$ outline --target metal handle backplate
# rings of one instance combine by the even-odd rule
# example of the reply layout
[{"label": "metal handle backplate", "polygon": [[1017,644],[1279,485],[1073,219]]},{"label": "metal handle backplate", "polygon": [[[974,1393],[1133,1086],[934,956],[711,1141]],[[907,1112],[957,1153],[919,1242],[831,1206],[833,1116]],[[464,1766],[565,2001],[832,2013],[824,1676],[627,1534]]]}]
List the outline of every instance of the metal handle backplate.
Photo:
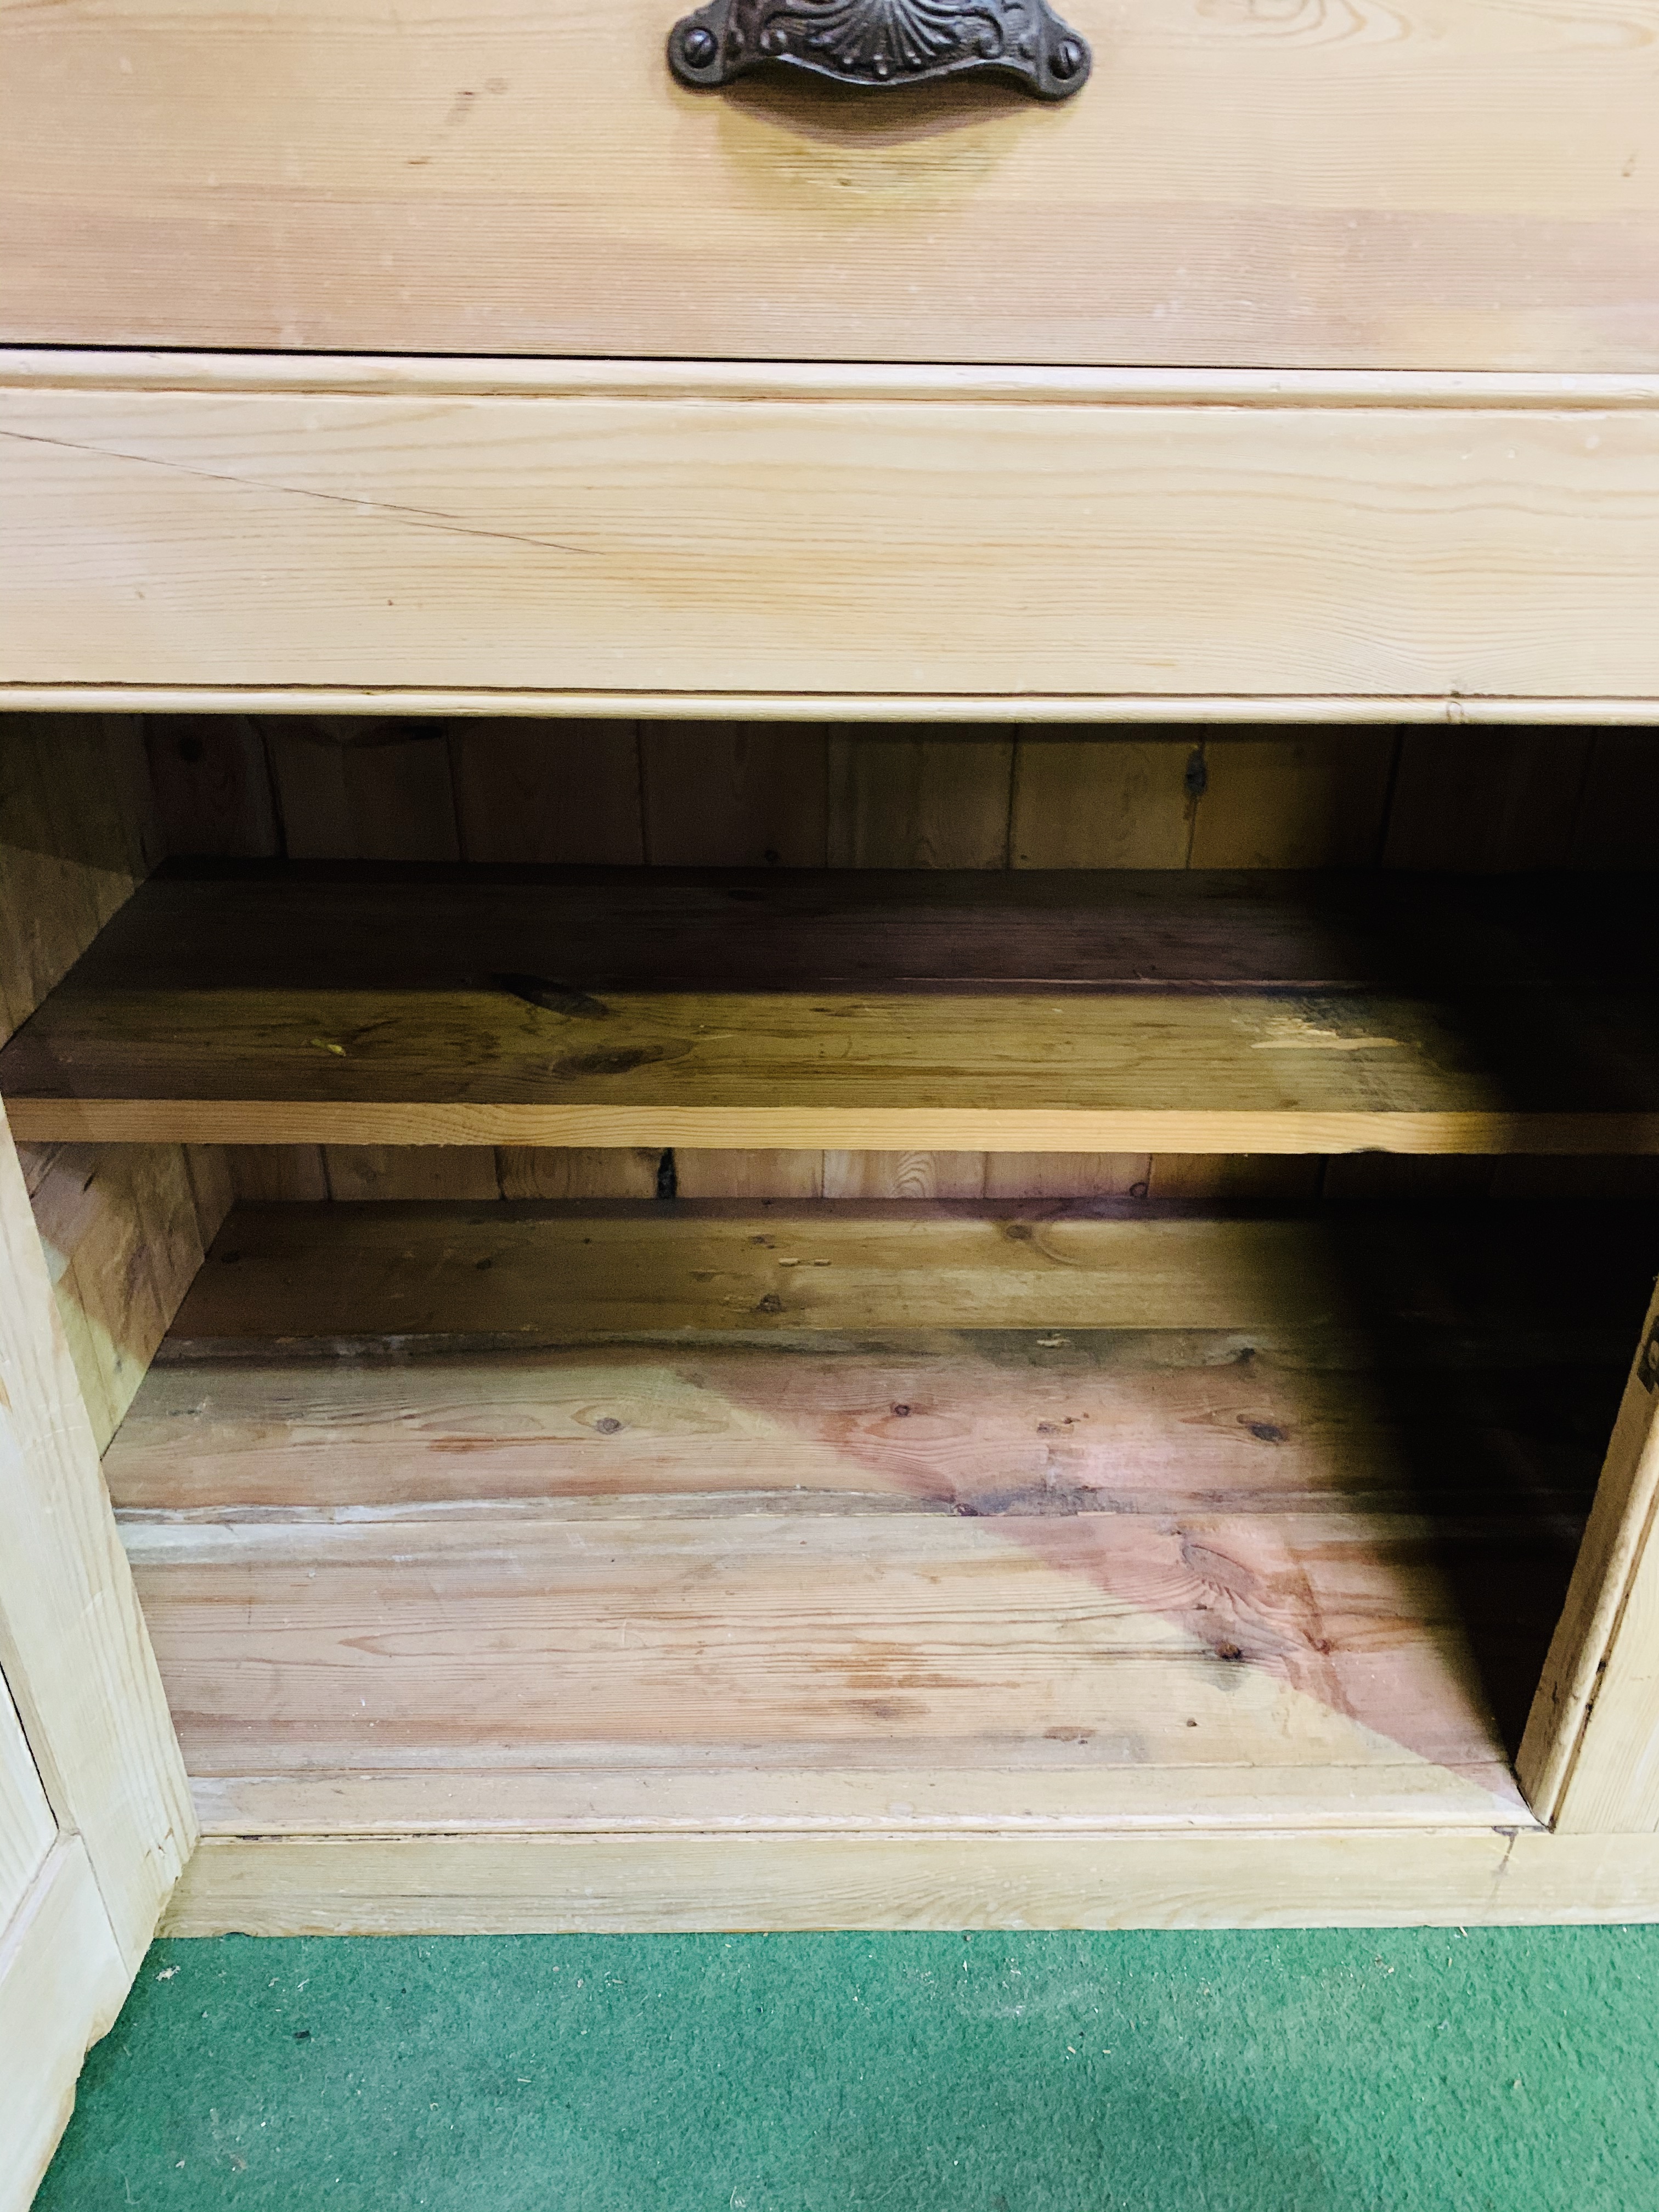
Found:
[{"label": "metal handle backplate", "polygon": [[668,39],[668,60],[675,76],[687,86],[712,88],[763,66],[781,65],[857,85],[889,88],[983,70],[1016,78],[1035,96],[1051,100],[1068,98],[1080,89],[1091,70],[1090,45],[1054,15],[1044,0],[714,0],[676,23]]}]

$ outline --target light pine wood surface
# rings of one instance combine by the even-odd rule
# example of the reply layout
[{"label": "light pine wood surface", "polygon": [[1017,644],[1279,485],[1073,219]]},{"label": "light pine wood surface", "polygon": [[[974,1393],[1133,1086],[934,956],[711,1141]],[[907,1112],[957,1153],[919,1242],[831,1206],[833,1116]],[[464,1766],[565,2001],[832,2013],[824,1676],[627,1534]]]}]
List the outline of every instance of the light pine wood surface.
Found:
[{"label": "light pine wood surface", "polygon": [[[921,744],[960,760],[976,730],[787,724],[421,720],[356,718],[155,717],[148,730],[164,845],[172,853],[308,856],[304,825],[281,821],[276,781],[287,739],[374,750],[380,778],[420,784],[422,806],[397,798],[376,835],[398,824],[402,860],[457,848],[468,862],[650,861],[696,866],[818,865],[855,841],[832,810],[872,777],[888,787],[890,847],[919,866],[950,847],[950,784],[939,774],[910,779],[894,805],[894,778],[860,754]],[[1659,770],[1659,743],[1643,732],[1358,726],[1306,732],[1193,724],[1183,726],[984,730],[981,741],[1008,772],[981,792],[984,852],[1000,866],[994,826],[1006,817],[1008,866],[1184,867],[1195,850],[1241,854],[1249,867],[1453,865],[1501,872],[1524,867],[1640,866],[1644,796]],[[1175,1195],[1286,1199],[1293,1174],[1332,1172],[1285,1156],[901,1152],[700,1151],[679,1147],[672,1166],[686,1194],[833,1197]],[[651,1196],[664,1164],[659,1149],[500,1147],[493,1172],[505,1197]],[[334,1196],[477,1195],[493,1169],[483,1148],[332,1147],[349,1162]],[[331,1194],[323,1148],[263,1146],[240,1149],[231,1161],[237,1194],[252,1200]],[[1407,1156],[1349,1155],[1339,1164],[1332,1189],[1407,1194]],[[1499,1164],[1501,1183],[1523,1175],[1534,1198],[1623,1170],[1583,1159],[1549,1170],[1513,1160]],[[1492,1161],[1449,1155],[1408,1170],[1419,1196],[1426,1175],[1456,1175],[1466,1196],[1492,1180]],[[436,734],[447,738],[453,808],[433,805],[428,760]],[[328,851],[357,858],[343,820],[332,826]]]},{"label": "light pine wood surface", "polygon": [[1649,1310],[1611,1440],[1597,1498],[1522,1749],[1518,1768],[1534,1804],[1565,1832],[1632,1832],[1659,1830],[1659,1555],[1654,1544],[1654,1516],[1659,1496],[1659,1437],[1656,1434],[1656,1392],[1659,1390],[1659,1298]]},{"label": "light pine wood surface", "polygon": [[1117,405],[1029,379],[1020,398],[972,401],[861,396],[854,372],[842,398],[732,395],[618,396],[573,385],[538,397],[442,386],[386,392],[284,389],[278,363],[264,389],[126,390],[9,380],[0,398],[7,535],[16,561],[0,634],[0,683],[27,687],[230,690],[535,695],[569,713],[610,690],[702,700],[936,696],[943,666],[955,691],[1039,715],[1047,699],[1233,698],[1491,701],[1659,698],[1648,582],[1659,541],[1659,409],[1596,404],[1564,383],[1557,407],[1418,405],[1408,380],[1391,404],[1238,407],[1201,397]]},{"label": "light pine wood surface", "polygon": [[218,1150],[174,1146],[65,1146],[46,1148],[29,1194],[61,1320],[99,1448],[108,1444],[231,1203],[230,1174]]},{"label": "light pine wood surface", "polygon": [[235,1930],[254,1935],[702,1931],[842,1928],[1249,1927],[1624,1923],[1659,1918],[1659,1841],[1650,1836],[1559,1836],[1506,1829],[1321,1833],[1276,1829],[1249,1833],[1158,1831],[1094,1837],[835,1835],[831,1837],[445,1835],[410,1838],[205,1838],[175,1896],[164,1932],[193,1936]]},{"label": "light pine wood surface", "polygon": [[567,354],[1523,368],[1650,368],[1656,357],[1652,9],[1638,0],[1594,22],[1565,6],[1521,12],[1479,0],[1440,13],[1425,0],[1313,20],[1151,0],[1130,11],[1077,0],[1073,19],[1095,45],[1095,74],[1079,98],[1054,108],[984,81],[848,99],[820,83],[750,82],[713,97],[678,88],[664,65],[665,16],[645,0],[574,0],[528,14],[503,0],[454,8],[322,0],[251,15],[204,0],[167,12],[146,0],[84,11],[6,10],[0,133],[13,220],[1,282],[8,337],[36,343]]},{"label": "light pine wood surface", "polygon": [[0,1926],[0,2212],[26,2212],[73,2108],[76,2080],[87,2047],[113,2026],[137,1962],[117,1943],[83,1839],[68,1835],[53,1847],[9,1923]]},{"label": "light pine wood surface", "polygon": [[4,1929],[21,1904],[58,1838],[58,1826],[4,1680],[0,1679],[0,1930]]},{"label": "light pine wood surface", "polygon": [[152,1936],[159,1911],[195,1839],[194,1821],[176,1739],[100,1470],[96,1438],[83,1403],[14,1146],[0,1121],[0,1520],[8,1533],[0,1559],[0,1671],[15,1702],[60,1826],[82,1837],[118,1951],[131,1972]]},{"label": "light pine wood surface", "polygon": [[1644,1042],[1647,978],[1610,965],[1599,944],[1642,892],[1625,879],[1497,894],[1473,883],[1255,875],[970,873],[526,876],[211,869],[147,885],[0,1056],[11,1118],[26,1139],[324,1145],[336,1195],[373,1192],[379,1146],[460,1147],[447,1186],[410,1158],[397,1194],[489,1197],[499,1186],[489,1145],[679,1148],[686,1195],[746,1189],[741,1176],[699,1182],[703,1152],[774,1147],[800,1157],[790,1195],[823,1191],[824,1149],[1032,1153],[1644,1152],[1659,1147],[1659,1066]]},{"label": "light pine wood surface", "polygon": [[1644,1260],[1639,1222],[1463,1224],[1124,1218],[1088,1206],[1038,1210],[805,1202],[785,1206],[273,1206],[234,1213],[105,1462],[204,1816],[216,1835],[468,1830],[1048,1832],[1164,1826],[1527,1826],[1502,1735],[1519,1724],[1567,1573],[1559,1528],[1583,1510]]},{"label": "light pine wood surface", "polygon": [[1610,1359],[1609,1425],[1648,1285],[1648,1206],[1494,1211],[1488,1218],[1364,1211],[1310,1220],[1253,1211],[1211,1215],[1205,1203],[876,1201],[526,1202],[515,1205],[418,1202],[357,1207],[283,1204],[237,1208],[178,1314],[169,1340],[234,1357],[276,1338],[342,1346],[391,1339],[439,1352],[453,1342],[500,1350],[549,1347],[643,1332],[787,1340],[793,1331],[940,1328],[1242,1330],[1264,1344],[1283,1331],[1365,1334],[1373,1297],[1387,1302],[1414,1285],[1429,1328],[1457,1318],[1461,1341],[1492,1332],[1524,1358]]}]

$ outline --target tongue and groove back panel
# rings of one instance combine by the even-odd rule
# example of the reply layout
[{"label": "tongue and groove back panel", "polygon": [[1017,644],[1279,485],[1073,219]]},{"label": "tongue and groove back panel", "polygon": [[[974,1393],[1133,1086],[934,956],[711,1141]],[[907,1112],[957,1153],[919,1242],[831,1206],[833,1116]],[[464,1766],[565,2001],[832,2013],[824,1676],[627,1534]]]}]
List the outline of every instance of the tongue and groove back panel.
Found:
[{"label": "tongue and groove back panel", "polygon": [[[1641,861],[1642,795],[1659,763],[1659,748],[1640,732],[1354,731],[1321,732],[1109,730],[1060,735],[1027,728],[933,733],[734,725],[548,724],[153,717],[143,726],[163,849],[174,854],[396,862],[1024,871],[1045,868],[1446,869],[1627,867]],[[1127,1153],[735,1150],[682,1146],[674,1152],[674,1182],[684,1197],[1212,1197],[1294,1204],[1311,1201],[1323,1172],[1331,1195],[1636,1188],[1645,1165],[1600,1160],[1340,1158]],[[248,1199],[651,1197],[663,1167],[657,1148],[339,1145],[231,1148],[236,1188]]]}]

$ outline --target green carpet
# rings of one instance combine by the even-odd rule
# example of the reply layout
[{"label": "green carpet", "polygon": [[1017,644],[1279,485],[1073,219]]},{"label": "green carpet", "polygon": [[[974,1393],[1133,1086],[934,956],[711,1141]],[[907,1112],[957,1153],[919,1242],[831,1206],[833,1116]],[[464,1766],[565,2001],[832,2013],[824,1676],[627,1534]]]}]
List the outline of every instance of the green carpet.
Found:
[{"label": "green carpet", "polygon": [[116,2029],[91,2055],[75,2118],[37,2201],[37,2212],[1653,2212],[1659,2195],[1659,1929],[1371,1932],[167,1941],[155,1945]]}]

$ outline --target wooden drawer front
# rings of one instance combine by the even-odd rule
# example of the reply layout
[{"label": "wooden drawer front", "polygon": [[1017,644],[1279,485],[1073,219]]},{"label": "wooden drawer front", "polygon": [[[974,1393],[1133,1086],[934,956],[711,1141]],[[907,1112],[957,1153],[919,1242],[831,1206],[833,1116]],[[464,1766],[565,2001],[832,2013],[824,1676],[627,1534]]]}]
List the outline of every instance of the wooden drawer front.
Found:
[{"label": "wooden drawer front", "polygon": [[27,343],[678,357],[1607,369],[1659,365],[1659,7],[1654,0],[1534,8],[1485,0],[1257,7],[1249,0],[1067,0],[1063,10],[1095,46],[1094,76],[1076,99],[1052,107],[985,80],[860,96],[816,83],[744,82],[722,95],[685,91],[666,72],[663,40],[683,0],[314,1],[234,10],[217,0],[105,0],[98,6],[0,9],[0,155],[9,216],[0,251],[0,337]]},{"label": "wooden drawer front", "polygon": [[751,392],[729,371],[605,380],[401,364],[290,365],[292,389],[264,384],[283,363],[154,363],[131,372],[154,386],[80,387],[35,356],[0,383],[10,580],[0,616],[0,677],[15,702],[76,685],[240,694],[374,690],[552,700],[980,700],[1005,713],[1237,699],[1298,713],[1335,699],[1434,702],[1659,701],[1659,406],[1607,380],[1594,404],[1474,404],[1419,380],[1385,401],[1358,387],[1268,404],[1279,386],[1190,382],[1185,397],[1137,404],[1128,385],[1008,385],[801,371]]}]

